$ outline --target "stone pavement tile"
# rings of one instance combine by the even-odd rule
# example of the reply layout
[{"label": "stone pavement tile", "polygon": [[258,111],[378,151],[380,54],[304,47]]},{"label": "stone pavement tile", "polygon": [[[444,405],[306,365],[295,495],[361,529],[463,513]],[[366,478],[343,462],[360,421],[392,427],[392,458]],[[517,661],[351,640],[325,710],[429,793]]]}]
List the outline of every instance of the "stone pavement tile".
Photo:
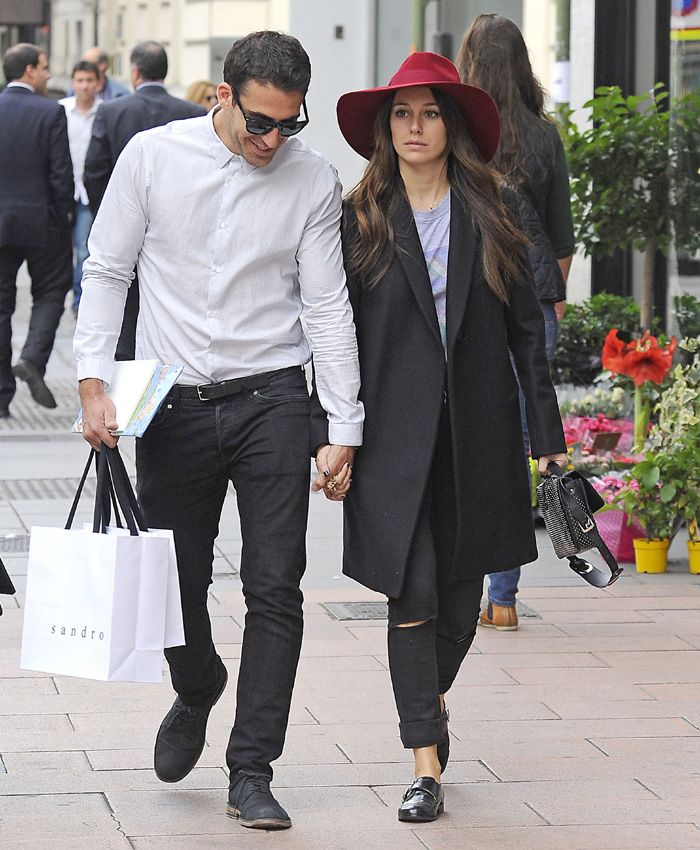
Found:
[{"label": "stone pavement tile", "polygon": [[[499,633],[492,630],[480,629],[477,634],[477,645],[482,653],[487,654],[507,652],[512,653],[564,653],[585,651],[590,652],[609,651],[613,642],[607,634],[596,634],[597,626],[593,626],[591,634],[580,637],[569,637],[559,632],[560,636],[557,640],[532,637],[523,630],[513,633],[503,632]],[[614,650],[619,651],[638,651],[676,649],[687,649],[690,645],[679,638],[664,634],[648,636],[640,635],[627,636],[623,634],[614,640]],[[565,629],[567,625],[561,624],[558,628]],[[608,628],[606,623],[601,629]]]},{"label": "stone pavement tile", "polygon": [[691,700],[681,701],[673,701],[657,699],[619,700],[611,702],[601,702],[597,700],[571,700],[564,691],[559,699],[555,698],[547,703],[547,708],[563,719],[625,718],[631,720],[647,717],[652,718],[681,717],[686,715],[690,709],[699,707],[697,702]]},{"label": "stone pavement tile", "polygon": [[[134,770],[94,771],[85,753],[75,753],[5,753],[4,758],[7,774],[0,774],[0,795],[37,794],[76,794],[109,791],[160,790],[164,787],[152,770],[152,754],[149,768]],[[228,787],[227,773],[220,767],[198,767],[177,786],[184,789],[223,789]]]},{"label": "stone pavement tile", "polygon": [[[225,815],[225,797],[218,791],[183,791],[166,789],[158,792],[110,792],[105,795],[125,834],[139,836],[158,835],[239,834],[242,829],[236,820]],[[368,787],[355,788],[315,788],[281,789],[276,792],[279,801],[289,812],[294,821],[304,825],[305,830],[328,829],[329,822],[340,831],[353,829],[359,821],[368,829],[394,827],[396,821],[377,797]]]},{"label": "stone pavement tile", "polygon": [[3,677],[0,689],[0,715],[7,713],[24,713],[19,711],[11,711],[13,700],[20,698],[33,698],[40,706],[44,700],[35,698],[57,694],[53,680],[49,677]]},{"label": "stone pavement tile", "polygon": [[514,721],[471,721],[461,722],[450,719],[450,728],[463,744],[487,744],[513,741],[566,740],[617,738],[686,738],[700,737],[700,731],[682,718],[641,718],[631,723],[626,719],[598,719]]},{"label": "stone pavement tile", "polygon": [[27,840],[42,834],[64,839],[71,837],[83,839],[92,838],[98,848],[102,837],[118,837],[118,828],[105,797],[100,793],[88,794],[56,794],[38,795],[34,794],[3,797],[0,826],[3,846],[13,847],[12,842],[18,839]]},{"label": "stone pavement tile", "polygon": [[[500,653],[490,653],[479,658],[479,663],[495,666],[506,670],[512,667],[545,668],[552,667],[565,667],[569,669],[580,668],[602,668],[608,666],[600,657],[584,651],[563,653],[553,652],[547,653],[517,654],[508,652],[508,648],[504,646],[504,651]],[[470,653],[467,657],[463,666],[468,666],[475,662],[476,656]]]},{"label": "stone pavement tile", "polygon": [[642,772],[639,776],[639,780],[651,791],[663,800],[700,800],[700,776],[696,771],[692,774],[679,775],[678,770],[670,769],[664,774],[656,773],[649,775]]},{"label": "stone pavement tile", "polygon": [[[684,806],[676,806],[666,801],[662,801],[636,781],[619,780],[539,782],[521,783],[521,789],[526,802],[548,823],[562,825],[593,824],[689,823],[700,817],[700,801],[693,805],[686,801]],[[479,785],[478,789],[489,787]]]},{"label": "stone pavement tile", "polygon": [[232,616],[211,616],[212,629],[212,633],[215,644],[241,644],[244,631]]},{"label": "stone pavement tile", "polygon": [[314,672],[319,672],[323,673],[330,669],[336,672],[342,672],[351,673],[365,671],[376,671],[380,670],[387,671],[387,666],[374,655],[361,656],[317,657],[306,656],[301,658],[298,667],[298,675]]},{"label": "stone pavement tile", "polygon": [[[518,597],[527,603],[529,600],[548,599],[574,599],[597,598],[601,596],[601,590],[592,587],[587,585],[581,585],[562,587],[529,587],[527,586],[519,587]],[[602,592],[606,594],[607,590]]]},{"label": "stone pavement tile", "polygon": [[[453,735],[451,753],[451,759],[461,760],[488,759],[495,754],[517,758],[562,757],[590,757],[596,755],[596,747],[582,736],[574,737],[555,737],[553,732],[548,735],[541,734],[536,738],[529,739],[526,733],[500,736],[494,732],[489,735],[487,740],[476,738],[470,735],[468,722],[462,724],[450,722],[450,728]],[[409,758],[399,741],[397,723],[386,724],[326,726],[320,728],[332,738],[352,763],[403,762]],[[490,724],[483,724],[483,729]]]},{"label": "stone pavement tile", "polygon": [[[238,833],[229,835],[197,835],[197,850],[239,850],[263,848],[279,848],[283,850],[357,850],[425,850],[426,846],[414,831],[397,829],[391,830],[360,830],[356,827],[344,830],[329,828],[311,831],[306,829],[304,824],[295,819],[293,829],[275,833],[267,832],[262,834],[241,828]],[[134,850],[193,850],[192,838],[181,836],[166,837],[130,837]]]},{"label": "stone pavement tile", "polygon": [[564,687],[562,682],[556,681],[549,683],[539,682],[535,684],[515,684],[509,688],[490,688],[494,700],[503,698],[507,699],[509,690],[516,688],[522,699],[538,700],[548,705],[565,691],[568,699],[581,700],[598,699],[602,702],[608,701],[644,699],[650,696],[644,690],[645,686],[636,685],[630,682],[620,681],[616,682],[588,681],[576,681],[566,682]]},{"label": "stone pavement tile", "polygon": [[[395,705],[388,680],[386,684],[381,684],[372,692],[346,686],[341,690],[331,690],[324,692],[318,689],[305,689],[301,683],[296,689],[295,700],[301,700],[309,713],[321,725],[331,723],[366,724],[381,723],[395,718],[398,724]],[[383,675],[388,679],[388,673],[384,670]],[[367,698],[371,692],[371,699]]]},{"label": "stone pavement tile", "polygon": [[[0,619],[0,639],[3,645],[0,648],[0,682],[6,678],[50,678],[50,674],[38,671],[22,670],[19,666],[20,656],[19,645],[7,646],[7,642],[3,636],[2,621]],[[5,607],[5,599],[3,598],[3,610]]]},{"label": "stone pavement tile", "polygon": [[637,778],[638,769],[636,764],[623,759],[615,759],[607,757],[598,751],[590,756],[562,757],[517,758],[508,753],[491,753],[482,760],[499,781],[525,783],[537,781],[573,781],[615,779],[626,779],[631,780]]},{"label": "stone pavement tile", "polygon": [[[153,771],[153,745],[155,738],[155,730],[153,730],[149,746],[98,750],[87,750],[86,755],[90,764],[95,772],[112,771]],[[225,751],[219,747],[205,746],[194,772],[210,768],[223,770],[225,766]]]},{"label": "stone pavement tile", "polygon": [[[319,765],[275,765],[274,784],[276,788],[294,787],[357,786],[397,785],[410,780],[412,773],[412,758],[406,754],[403,762]],[[447,777],[451,782],[469,783],[474,782],[493,782],[497,779],[485,766],[476,760],[462,761],[451,758],[448,769],[449,773]]]},{"label": "stone pavement tile", "polygon": [[628,824],[569,826],[548,826],[493,828],[483,828],[468,831],[443,829],[441,819],[437,828],[418,833],[428,850],[511,850],[668,850],[672,847],[693,850],[700,848],[700,829],[691,824],[638,824],[632,827]]},{"label": "stone pavement tile", "polygon": [[700,683],[644,683],[643,690],[654,699],[672,701],[700,700]]},{"label": "stone pavement tile", "polygon": [[700,683],[700,652],[696,650],[684,651],[634,652],[598,652],[597,654],[608,666],[614,670],[624,671],[625,676],[632,674],[636,683],[668,681],[678,684],[687,683]]},{"label": "stone pavement tile", "polygon": [[27,838],[14,838],[11,846],[5,845],[9,850],[41,850],[45,848],[49,850],[96,850],[97,846],[101,850],[133,850],[133,846],[126,836],[119,835],[115,836],[100,835],[98,840],[96,837],[83,838],[75,836],[69,838],[38,836]]},{"label": "stone pavement tile", "polygon": [[[617,683],[621,686],[639,684],[650,681],[658,681],[660,674],[655,673],[653,666],[648,674],[637,668],[630,669],[620,662],[618,669],[602,668],[580,668],[571,670],[561,667],[557,668],[551,667],[545,668],[511,667],[506,671],[517,683],[525,685],[541,684],[546,685],[557,683],[565,687],[569,685],[586,686],[597,686],[603,689],[613,689]],[[690,673],[679,670],[677,675],[693,676],[692,681],[697,681],[700,677],[700,670]],[[676,672],[672,667],[667,676],[675,682]],[[700,658],[695,657],[695,664],[700,669]],[[621,659],[626,653],[618,653]],[[641,655],[650,655],[648,652]]]},{"label": "stone pavement tile", "polygon": [[676,764],[679,770],[687,770],[689,766],[697,766],[700,759],[700,737],[695,736],[683,737],[660,737],[654,738],[630,737],[606,738],[601,736],[591,738],[592,743],[609,756],[613,758],[630,760],[657,767],[661,765]]},{"label": "stone pavement tile", "polygon": [[645,612],[627,609],[621,610],[584,610],[580,611],[570,610],[557,610],[539,611],[543,619],[552,624],[564,626],[571,623],[605,624],[614,623],[641,623],[650,622]]},{"label": "stone pavement tile", "polygon": [[345,587],[314,589],[309,589],[304,592],[305,601],[314,603],[333,602],[386,601],[386,597],[379,593],[373,591],[355,582],[350,585]]},{"label": "stone pavement tile", "polygon": [[615,612],[628,611],[648,611],[681,610],[690,612],[694,610],[700,612],[700,593],[695,593],[691,595],[636,597],[616,597],[609,595],[602,595],[595,598],[585,598],[541,599],[531,605],[539,612],[558,611],[611,611]]},{"label": "stone pavement tile", "polygon": [[[0,724],[0,753],[13,752],[67,751],[101,749],[117,749],[124,746],[126,734],[124,730],[114,730],[107,728],[97,731],[76,732],[72,727],[67,716],[59,715],[32,715],[22,718],[10,717],[4,718]],[[138,726],[128,730],[128,742],[131,747],[152,747],[154,730]],[[21,730],[9,732],[7,726],[18,720],[23,722]]]},{"label": "stone pavement tile", "polygon": [[558,714],[538,700],[521,696],[519,688],[511,688],[508,692],[504,690],[495,696],[490,689],[483,688],[477,691],[472,686],[462,686],[458,681],[448,692],[447,703],[450,713],[451,722],[491,720],[540,720],[557,719]]},{"label": "stone pavement tile", "polygon": [[626,582],[618,581],[612,586],[606,589],[606,593],[614,597],[628,597],[632,598],[677,596],[696,594],[700,594],[700,582],[688,576],[680,581],[675,581],[667,584],[665,580],[660,577],[651,584],[644,585],[633,582]]},{"label": "stone pavement tile", "polygon": [[[559,624],[559,628],[566,636],[587,639],[591,637],[604,637],[611,638],[638,636],[642,638],[655,636],[672,638],[678,634],[678,623],[674,621],[657,622],[647,621],[648,622],[633,624],[629,623],[593,624],[578,623],[566,624]],[[617,645],[615,640],[608,640],[608,651],[616,651]],[[678,649],[689,648],[679,642]],[[582,643],[582,650],[586,645]]]}]

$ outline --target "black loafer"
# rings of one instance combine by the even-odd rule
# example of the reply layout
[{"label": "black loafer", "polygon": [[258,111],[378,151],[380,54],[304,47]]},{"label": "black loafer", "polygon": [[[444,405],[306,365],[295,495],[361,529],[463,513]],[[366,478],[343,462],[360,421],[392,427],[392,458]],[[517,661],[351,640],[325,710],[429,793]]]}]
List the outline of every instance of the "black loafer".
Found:
[{"label": "black loafer", "polygon": [[448,727],[449,711],[445,708],[442,712],[441,719],[444,719],[444,739],[437,744],[437,755],[441,770],[443,774],[449,761],[450,749],[450,740]]},{"label": "black loafer", "polygon": [[154,751],[154,769],[157,776],[163,782],[173,783],[181,780],[193,769],[200,757],[204,747],[209,713],[224,691],[228,676],[225,666],[221,663],[219,677],[220,685],[215,696],[207,707],[198,707],[186,705],[178,696],[162,722],[157,734]]},{"label": "black loafer", "polygon": [[58,407],[54,397],[37,368],[33,364],[28,361],[20,359],[12,369],[14,377],[27,383],[29,389],[33,399],[38,404],[44,407],[52,409]]},{"label": "black loafer", "polygon": [[402,803],[398,810],[398,820],[405,822],[428,822],[436,820],[444,809],[444,793],[441,784],[431,777],[424,776],[417,778],[404,794]]},{"label": "black loafer", "polygon": [[240,821],[241,826],[255,829],[276,830],[290,828],[292,824],[289,815],[273,796],[270,790],[270,778],[263,774],[256,774],[240,772],[230,787],[227,808],[227,815]]}]

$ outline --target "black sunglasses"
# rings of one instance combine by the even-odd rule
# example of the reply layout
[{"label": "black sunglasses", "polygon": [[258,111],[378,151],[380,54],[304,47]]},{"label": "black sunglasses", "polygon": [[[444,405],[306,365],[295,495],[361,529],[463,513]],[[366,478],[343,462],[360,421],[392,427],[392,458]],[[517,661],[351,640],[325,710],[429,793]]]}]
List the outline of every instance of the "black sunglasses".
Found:
[{"label": "black sunglasses", "polygon": [[281,136],[286,137],[292,136],[300,132],[309,122],[309,117],[308,110],[306,106],[305,97],[302,101],[302,108],[305,119],[294,118],[281,121],[275,121],[268,117],[255,115],[251,116],[246,113],[243,108],[238,94],[235,89],[231,87],[232,93],[235,101],[238,106],[245,121],[246,130],[253,135],[265,135],[277,128]]}]

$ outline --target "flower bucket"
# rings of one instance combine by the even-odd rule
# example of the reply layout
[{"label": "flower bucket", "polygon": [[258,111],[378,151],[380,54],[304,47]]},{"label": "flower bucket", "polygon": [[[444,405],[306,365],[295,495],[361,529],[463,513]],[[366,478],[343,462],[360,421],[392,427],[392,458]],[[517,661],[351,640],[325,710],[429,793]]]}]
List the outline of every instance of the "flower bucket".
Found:
[{"label": "flower bucket", "polygon": [[668,559],[669,540],[647,540],[643,538],[638,538],[633,541],[635,555],[636,571],[642,573],[662,573],[666,572]]},{"label": "flower bucket", "polygon": [[620,509],[599,510],[595,515],[595,519],[600,535],[618,562],[631,563],[635,562],[634,540],[645,536],[645,532],[635,519],[629,525],[625,512]]},{"label": "flower bucket", "polygon": [[689,565],[690,573],[695,574],[700,574],[700,541],[696,541],[688,540],[687,544],[688,550]]}]

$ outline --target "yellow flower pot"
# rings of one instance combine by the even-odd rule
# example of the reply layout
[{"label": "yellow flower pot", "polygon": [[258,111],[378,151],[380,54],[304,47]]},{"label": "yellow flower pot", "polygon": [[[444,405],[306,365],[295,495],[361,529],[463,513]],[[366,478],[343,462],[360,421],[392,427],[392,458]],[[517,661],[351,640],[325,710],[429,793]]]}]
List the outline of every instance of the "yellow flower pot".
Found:
[{"label": "yellow flower pot", "polygon": [[696,574],[700,574],[700,541],[696,541],[688,540],[687,544],[688,550],[689,565],[690,573]]},{"label": "yellow flower pot", "polygon": [[664,573],[667,569],[669,540],[647,540],[643,538],[633,539],[633,544],[635,552],[635,557],[636,571],[642,573]]}]

